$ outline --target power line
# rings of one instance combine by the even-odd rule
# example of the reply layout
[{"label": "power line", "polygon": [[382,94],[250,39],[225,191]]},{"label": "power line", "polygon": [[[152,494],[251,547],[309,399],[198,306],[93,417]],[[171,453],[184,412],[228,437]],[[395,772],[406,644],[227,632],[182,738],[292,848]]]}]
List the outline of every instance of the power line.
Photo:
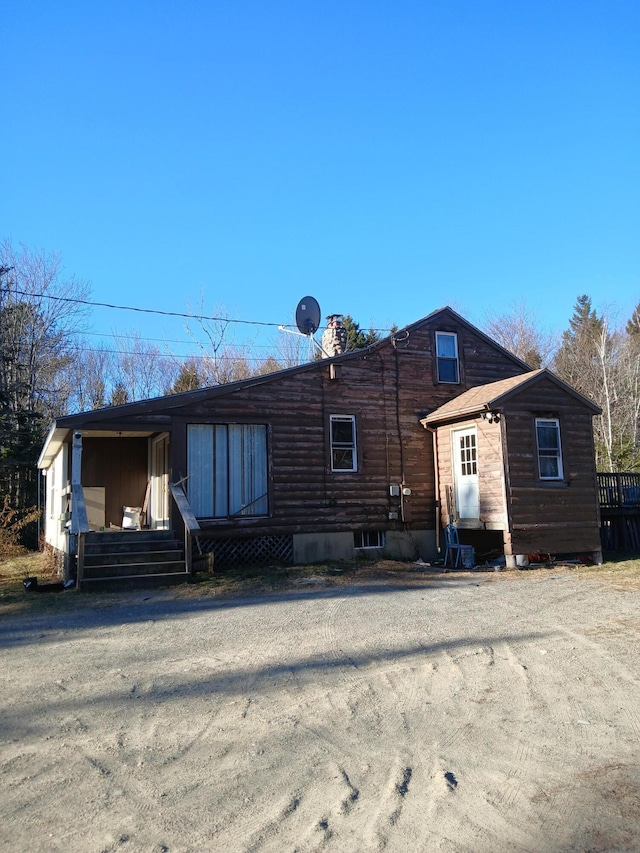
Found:
[{"label": "power line", "polygon": [[[242,361],[260,363],[264,363],[269,358],[262,358],[246,356],[239,352],[230,356],[225,354],[217,356],[207,355],[187,355],[165,354],[159,353],[151,354],[155,357],[169,361],[198,361],[225,362]],[[103,353],[111,355],[121,355],[133,357],[137,357],[141,355],[150,355],[147,353],[136,353],[136,351],[112,349],[102,349],[87,347],[78,347],[73,351],[84,353]],[[275,355],[273,357],[275,361],[281,361]]]},{"label": "power line", "polygon": [[[98,307],[142,313],[186,319],[238,324],[276,328],[283,326],[287,328],[293,328],[293,324],[274,323],[263,321],[244,320],[233,318],[191,314],[183,312],[176,312],[130,306],[126,306],[68,297],[63,297],[42,293],[31,293],[15,289],[11,291],[17,295],[34,298],[44,298],[55,301],[64,302],[94,307]],[[365,330],[361,328],[361,331],[380,333],[390,333],[392,329],[383,329],[373,328]]]},{"label": "power line", "polygon": [[[195,346],[202,348],[208,346],[205,342],[193,340],[158,338],[148,337],[136,334],[136,340],[144,342],[171,344],[181,344]],[[91,336],[105,339],[110,338],[119,339],[132,337],[128,333],[111,332],[107,333],[77,330],[71,333],[80,336]],[[273,349],[273,346],[269,344],[259,344],[251,343],[238,345],[239,348],[256,349]],[[85,349],[81,347],[80,350]]]},{"label": "power line", "polygon": [[119,305],[74,298],[54,296],[49,294],[24,292],[16,289],[11,292],[24,297],[44,298],[56,301],[84,305],[92,307],[99,307],[143,313],[197,320],[260,326],[277,327],[283,324],[260,321],[243,320],[212,316],[198,315],[181,312],[164,311],[159,309],[153,309]]}]

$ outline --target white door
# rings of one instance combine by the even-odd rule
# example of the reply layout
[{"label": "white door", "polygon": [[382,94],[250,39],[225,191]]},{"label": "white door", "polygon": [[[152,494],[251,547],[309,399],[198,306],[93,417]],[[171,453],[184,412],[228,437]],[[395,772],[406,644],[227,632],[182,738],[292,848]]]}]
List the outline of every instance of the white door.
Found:
[{"label": "white door", "polygon": [[151,446],[151,484],[150,507],[150,526],[154,529],[169,529],[169,435],[165,433],[153,439]]},{"label": "white door", "polygon": [[459,519],[479,519],[478,461],[477,456],[477,435],[475,427],[453,432],[453,441],[456,503]]}]

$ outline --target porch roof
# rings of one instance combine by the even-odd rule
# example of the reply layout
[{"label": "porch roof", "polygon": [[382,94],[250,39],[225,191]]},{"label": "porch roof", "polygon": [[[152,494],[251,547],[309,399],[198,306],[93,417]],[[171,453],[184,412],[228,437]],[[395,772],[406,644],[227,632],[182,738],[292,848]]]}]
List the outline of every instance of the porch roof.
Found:
[{"label": "porch roof", "polygon": [[[68,427],[58,426],[59,422],[55,422],[49,432],[37,463],[37,468],[45,470],[50,466],[64,444],[68,441],[73,430]],[[148,438],[156,433],[147,429],[135,430],[106,429],[94,428],[90,426],[81,430],[82,434],[95,438],[124,438],[135,437]]]},{"label": "porch roof", "polygon": [[542,368],[528,373],[469,389],[421,419],[423,426],[455,420],[461,417],[475,415],[497,409],[505,403],[510,397],[545,378],[550,380],[576,399],[595,414],[599,414],[602,410],[589,399],[578,392],[546,368]]}]

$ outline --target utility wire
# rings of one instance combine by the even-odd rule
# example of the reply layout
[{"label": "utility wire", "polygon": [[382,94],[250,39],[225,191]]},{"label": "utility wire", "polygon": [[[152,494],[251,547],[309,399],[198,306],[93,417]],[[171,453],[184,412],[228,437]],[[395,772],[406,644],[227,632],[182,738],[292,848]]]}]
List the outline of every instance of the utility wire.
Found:
[{"label": "utility wire", "polygon": [[[204,320],[214,322],[231,323],[247,325],[273,327],[278,328],[282,326],[293,329],[293,324],[287,324],[262,321],[243,320],[233,318],[191,314],[183,312],[176,312],[153,309],[119,305],[67,297],[62,297],[41,293],[30,293],[12,288],[12,293],[22,296],[34,298],[45,298],[51,300],[95,307],[99,307],[120,310],[194,320]],[[392,329],[367,329],[366,331],[390,333]]]},{"label": "utility wire", "polygon": [[[204,355],[182,355],[158,353],[136,353],[136,351],[112,349],[107,350],[88,347],[78,347],[73,352],[90,353],[105,353],[109,355],[121,355],[133,357],[139,357],[139,355],[156,357],[168,361],[215,361],[219,362],[228,361],[243,361],[259,363],[263,363],[269,359],[243,355],[241,351],[230,356],[225,354],[216,356]],[[277,356],[273,356],[274,361],[282,361]]]},{"label": "utility wire", "polygon": [[44,298],[61,302],[65,302],[95,307],[99,307],[143,313],[166,316],[177,317],[188,319],[261,326],[276,327],[283,324],[260,321],[243,320],[224,317],[197,315],[181,312],[164,311],[159,309],[152,309],[112,304],[67,297],[62,297],[39,293],[31,293],[18,290],[11,290],[15,294],[28,297]]},{"label": "utility wire", "polygon": [[[160,338],[148,337],[136,334],[136,340],[145,342],[169,344],[179,344],[202,347],[206,347],[206,343],[192,340]],[[78,330],[71,333],[80,336],[87,336],[97,337],[105,339],[110,338],[119,339],[132,337],[128,332],[110,332],[108,333]],[[261,349],[272,350],[273,346],[269,344],[259,344],[251,343],[247,344],[232,345],[242,349],[247,348],[251,350],[256,349]]]}]

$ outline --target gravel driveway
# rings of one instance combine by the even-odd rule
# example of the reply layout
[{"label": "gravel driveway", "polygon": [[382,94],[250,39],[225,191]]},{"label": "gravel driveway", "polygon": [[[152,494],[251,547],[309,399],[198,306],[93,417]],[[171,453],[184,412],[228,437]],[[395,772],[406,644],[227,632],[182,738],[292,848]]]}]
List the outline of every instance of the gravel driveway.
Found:
[{"label": "gravel driveway", "polygon": [[182,597],[175,591],[96,596],[79,595],[65,606],[30,615],[3,615],[0,624],[1,729],[0,848],[12,851],[123,851],[475,851],[637,851],[640,847],[640,592],[635,581],[604,574],[542,569],[538,572],[426,574],[409,584],[379,578],[366,584],[326,587],[311,585],[280,595],[225,598]]}]

